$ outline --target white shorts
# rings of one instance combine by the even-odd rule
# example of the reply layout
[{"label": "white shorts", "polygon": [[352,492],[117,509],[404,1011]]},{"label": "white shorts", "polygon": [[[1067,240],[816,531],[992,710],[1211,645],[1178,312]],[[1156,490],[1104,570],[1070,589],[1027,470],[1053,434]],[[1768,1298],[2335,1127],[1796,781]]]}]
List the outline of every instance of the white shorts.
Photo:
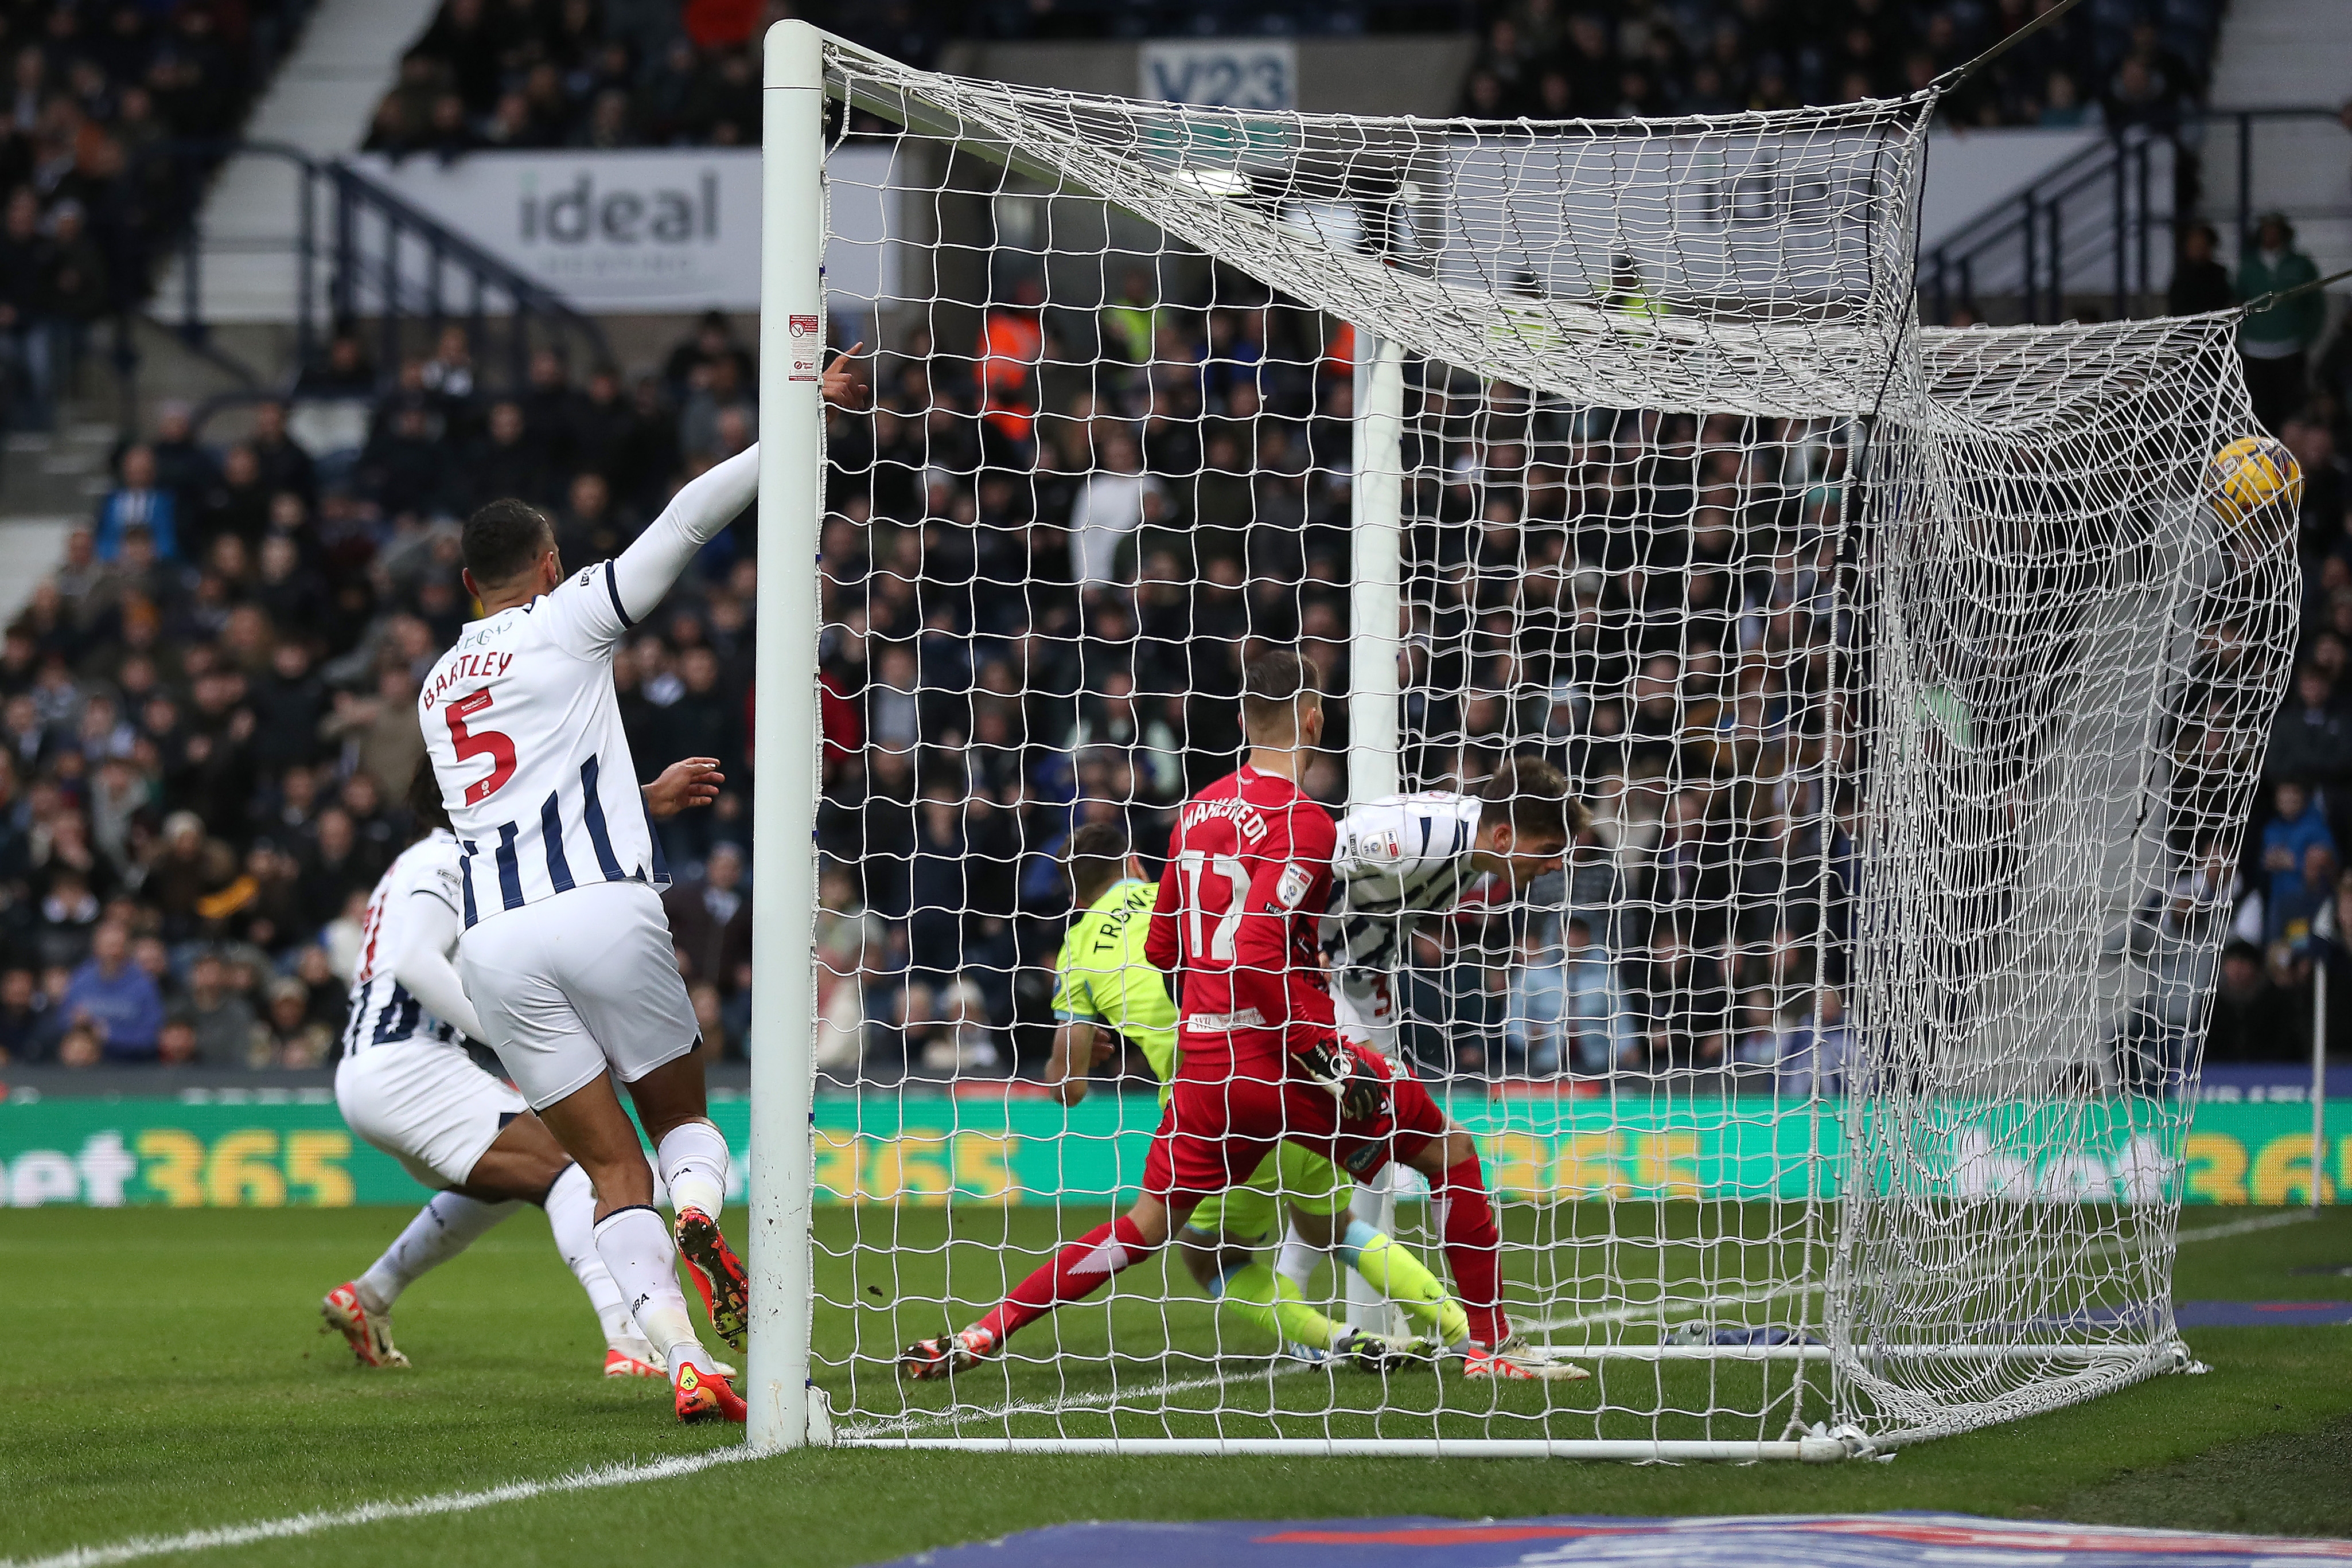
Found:
[{"label": "white shorts", "polygon": [[1397,1060],[1400,1044],[1400,1011],[1395,999],[1400,978],[1382,970],[1361,967],[1337,969],[1332,992],[1336,1023],[1341,1037],[1363,1045],[1386,1060]]},{"label": "white shorts", "polygon": [[434,1188],[461,1186],[509,1122],[528,1109],[516,1091],[473,1062],[461,1047],[425,1040],[407,1040],[367,1046],[340,1061],[335,1075],[336,1100],[346,1123],[366,1142],[397,1159],[417,1180]]},{"label": "white shorts", "polygon": [[532,1108],[544,1110],[611,1071],[629,1083],[695,1048],[699,1030],[677,966],[666,913],[651,886],[626,881],[590,883],[480,923],[464,932],[456,959],[459,977],[500,1060]]}]

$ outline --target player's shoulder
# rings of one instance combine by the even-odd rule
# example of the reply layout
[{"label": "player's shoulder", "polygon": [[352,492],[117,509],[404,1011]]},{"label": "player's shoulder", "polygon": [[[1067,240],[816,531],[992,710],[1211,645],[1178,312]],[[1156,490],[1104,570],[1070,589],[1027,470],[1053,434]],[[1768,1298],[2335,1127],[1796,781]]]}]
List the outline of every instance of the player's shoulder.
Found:
[{"label": "player's shoulder", "polygon": [[410,892],[429,892],[454,899],[462,875],[462,847],[453,834],[437,827],[403,851],[395,859],[386,874],[395,886]]}]

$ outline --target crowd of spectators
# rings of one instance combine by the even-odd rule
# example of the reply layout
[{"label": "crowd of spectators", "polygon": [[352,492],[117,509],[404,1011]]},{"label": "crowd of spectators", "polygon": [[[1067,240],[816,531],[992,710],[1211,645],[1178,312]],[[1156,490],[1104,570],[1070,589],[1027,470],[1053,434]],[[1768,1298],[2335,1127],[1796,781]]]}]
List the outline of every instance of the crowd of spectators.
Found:
[{"label": "crowd of spectators", "polygon": [[8,75],[0,99],[0,416],[11,429],[46,429],[86,347],[91,325],[142,298],[156,259],[201,193],[205,161],[190,162],[163,149],[172,141],[230,135],[308,8],[307,0],[196,0],[170,7],[126,0],[87,5],[33,0],[0,9],[0,51]]},{"label": "crowd of spectators", "polygon": [[[840,1079],[1021,1071],[1042,1056],[1049,971],[1068,910],[1058,855],[1078,825],[1119,821],[1154,868],[1178,802],[1235,763],[1239,668],[1257,646],[1297,646],[1316,665],[1332,720],[1305,786],[1343,809],[1349,657],[1351,338],[1225,274],[1161,294],[1139,274],[1100,311],[1062,310],[1017,284],[958,347],[915,329],[876,360],[872,410],[832,414],[832,513],[823,535],[823,1065]],[[1568,768],[1599,813],[1570,869],[1510,908],[1479,904],[1417,936],[1408,986],[1409,1045],[1433,1073],[1549,1080],[1672,1072],[1787,1087],[1842,1074],[1852,805],[1823,789],[1839,639],[1832,541],[1853,432],[1828,422],[1706,420],[1555,406],[1507,388],[1438,380],[1409,393],[1405,788],[1474,788],[1513,751],[1541,751]]]},{"label": "crowd of spectators", "polygon": [[[2231,941],[2221,963],[2208,1054],[2211,1061],[2261,1061],[2307,1053],[2312,1031],[2311,981],[2315,966],[2328,968],[2339,999],[2352,982],[2352,878],[2344,847],[2352,843],[2352,545],[2347,525],[2352,480],[2343,458],[2343,411],[2332,391],[2325,386],[2299,393],[2276,428],[2305,478],[2297,535],[2305,591],[2293,682],[2273,725],[2243,871],[2232,880]],[[2352,1024],[2340,1002],[2330,1009],[2330,1051],[2352,1049]]]},{"label": "crowd of spectators", "polygon": [[473,151],[757,145],[760,131],[759,41],[772,21],[797,14],[915,65],[931,64],[940,39],[936,21],[908,0],[873,5],[786,6],[776,0],[702,0],[681,6],[663,0],[446,0],[429,26],[403,56],[396,81],[377,107],[364,147],[397,158],[424,153],[447,160]]},{"label": "crowd of spectators", "polygon": [[[473,367],[462,330],[379,378],[347,337],[336,344],[337,398],[382,380],[354,447],[309,451],[296,436],[328,399],[258,404],[247,432],[219,446],[201,442],[186,408],[170,407],[118,456],[119,482],[0,643],[0,1055],[72,1067],[160,1061],[213,1068],[310,1068],[334,1060],[367,894],[414,831],[402,803],[422,751],[415,685],[471,612],[459,578],[456,518],[489,497],[519,494],[548,507],[572,559],[597,559],[623,546],[684,478],[749,442],[748,355],[724,318],[712,318],[643,378],[539,356],[523,387],[493,392]],[[745,528],[710,547],[695,579],[616,662],[625,710],[647,777],[677,755],[716,757],[730,783],[717,807],[668,824],[672,858],[688,874],[669,894],[681,956],[714,1053],[740,1042],[748,959],[741,885],[749,738],[746,707],[755,564]]]},{"label": "crowd of spectators", "polygon": [[[1462,111],[1477,117],[1591,118],[1721,113],[1899,97],[1916,91],[2052,9],[2055,0],[1954,0],[1948,5],[1914,5],[1894,0],[1622,0],[1591,6],[1573,0],[1503,0],[1486,6],[1480,50],[1464,89]],[[2216,0],[2094,0],[2046,26],[1952,90],[1942,113],[1958,126],[2169,126],[2203,98],[2221,6]]]},{"label": "crowd of spectators", "polygon": [[[1352,334],[1233,273],[1174,265],[1129,276],[1100,308],[1049,304],[1035,281],[1011,283],[995,305],[835,330],[877,340],[855,404],[828,412],[828,505],[821,533],[820,1063],[834,1082],[941,1081],[1034,1071],[1050,1036],[1050,968],[1070,911],[1060,852],[1078,825],[1120,821],[1155,873],[1176,804],[1236,760],[1238,670],[1259,646],[1295,646],[1313,661],[1333,719],[1306,788],[1343,807],[1351,663]],[[207,446],[177,408],[120,454],[120,482],[0,644],[0,1051],[30,1061],[314,1066],[332,1059],[364,897],[411,831],[398,805],[420,756],[415,684],[467,620],[454,521],[488,497],[518,494],[549,508],[569,561],[622,549],[681,480],[750,442],[755,365],[727,318],[714,315],[641,375],[538,353],[520,387],[493,389],[455,329],[423,358],[379,369],[346,337],[293,409],[263,402],[236,440]],[[1843,423],[1567,407],[1505,385],[1416,372],[1407,390],[1402,786],[1473,789],[1513,752],[1542,752],[1576,779],[1596,819],[1563,871],[1511,903],[1479,898],[1415,934],[1404,978],[1408,1047],[1433,1075],[1587,1082],[1654,1077],[1794,1092],[1844,1083],[1857,814],[1849,695],[1870,685],[1838,541],[1858,432]],[[2284,431],[2305,466],[2305,645],[2245,864],[2217,858],[2210,801],[2178,806],[2187,915],[2223,912],[2253,944],[2222,965],[2215,1051],[2271,1039],[2266,1019],[2352,912],[2335,856],[2351,825],[2352,547],[2331,426],[2308,409]],[[713,1052],[740,1051],[749,1015],[751,688],[757,532],[742,525],[716,541],[615,659],[615,684],[642,775],[684,755],[717,757],[730,781],[716,807],[664,822],[677,950]],[[372,385],[359,440],[314,452],[297,438],[321,403]],[[2120,939],[2155,952],[2172,916],[2159,906]],[[2175,737],[2184,760],[2225,725]],[[2193,1019],[2152,1019],[2168,1050]]]}]

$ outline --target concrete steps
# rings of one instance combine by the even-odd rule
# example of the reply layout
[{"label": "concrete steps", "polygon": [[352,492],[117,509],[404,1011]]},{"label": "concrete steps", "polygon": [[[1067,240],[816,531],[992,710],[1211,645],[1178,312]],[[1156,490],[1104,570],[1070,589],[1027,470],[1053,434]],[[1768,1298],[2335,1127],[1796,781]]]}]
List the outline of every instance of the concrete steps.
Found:
[{"label": "concrete steps", "polygon": [[[396,77],[400,57],[431,22],[438,0],[320,0],[300,38],[256,108],[243,133],[247,141],[284,143],[315,159],[354,152],[364,140],[377,103]],[[285,159],[256,154],[230,159],[215,182],[201,213],[200,287],[203,316],[212,322],[288,322],[295,318],[299,264],[292,247],[299,225],[300,171]],[[158,312],[177,317],[183,280],[176,256],[159,272]],[[320,239],[326,238],[328,216],[322,198],[318,216]],[[323,304],[324,267],[313,274]]]}]

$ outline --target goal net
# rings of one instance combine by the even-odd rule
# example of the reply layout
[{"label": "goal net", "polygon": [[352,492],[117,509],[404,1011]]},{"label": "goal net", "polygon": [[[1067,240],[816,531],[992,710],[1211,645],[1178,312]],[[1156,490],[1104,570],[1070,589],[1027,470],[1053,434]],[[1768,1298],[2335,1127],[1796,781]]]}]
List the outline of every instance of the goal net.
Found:
[{"label": "goal net", "polygon": [[[761,914],[775,942],[755,1062],[757,1283],[752,1380],[785,1414],[754,1441],[1052,1448],[1540,1452],[1636,1458],[1834,1458],[2030,1414],[2184,1364],[2168,1303],[2190,1091],[2248,800],[2291,651],[2296,568],[2282,518],[2210,504],[2212,455],[2253,430],[2225,318],[1959,332],[1914,325],[1912,225],[1930,98],[1699,120],[1500,124],[1248,112],[1089,97],[929,74],[823,37],[824,308],[835,343],[866,342],[869,401],[826,415],[822,503],[772,447],[764,535],[818,570],[762,606],[763,685],[819,675],[817,711],[762,719],[809,792],[762,777]],[[1525,882],[1488,874],[1397,930],[1381,978],[1399,1013],[1391,1050],[1476,1139],[1499,1209],[1504,1304],[1534,1364],[1574,1363],[1580,1381],[1474,1382],[1454,1357],[1372,1375],[1272,1330],[1213,1281],[1253,1256],[1237,1222],[1205,1287],[1179,1249],[1127,1270],[950,1381],[903,1381],[901,1348],[973,1322],[1041,1261],[1133,1201],[1160,1106],[1147,1040],[1055,979],[1073,911],[1069,841],[1090,824],[1119,828],[1153,879],[1179,802],[1238,765],[1240,665],[1261,648],[1296,648],[1316,667],[1330,722],[1303,786],[1336,815],[1403,791],[1475,795],[1510,758],[1551,761],[1593,814],[1562,867]],[[814,414],[815,255],[780,241],[780,200],[816,209],[814,78],[806,36],[781,82],[771,46],[767,428]],[[1421,1333],[1342,1252],[1307,1261],[1301,1301],[1343,1327]],[[1444,1278],[1423,1184],[1402,1172],[1336,1199]],[[1098,1021],[1085,1095],[1043,1088],[1058,1017]],[[1349,1221],[1288,1170],[1255,1259],[1271,1264],[1290,1207]],[[813,829],[817,878],[787,880]]]}]

